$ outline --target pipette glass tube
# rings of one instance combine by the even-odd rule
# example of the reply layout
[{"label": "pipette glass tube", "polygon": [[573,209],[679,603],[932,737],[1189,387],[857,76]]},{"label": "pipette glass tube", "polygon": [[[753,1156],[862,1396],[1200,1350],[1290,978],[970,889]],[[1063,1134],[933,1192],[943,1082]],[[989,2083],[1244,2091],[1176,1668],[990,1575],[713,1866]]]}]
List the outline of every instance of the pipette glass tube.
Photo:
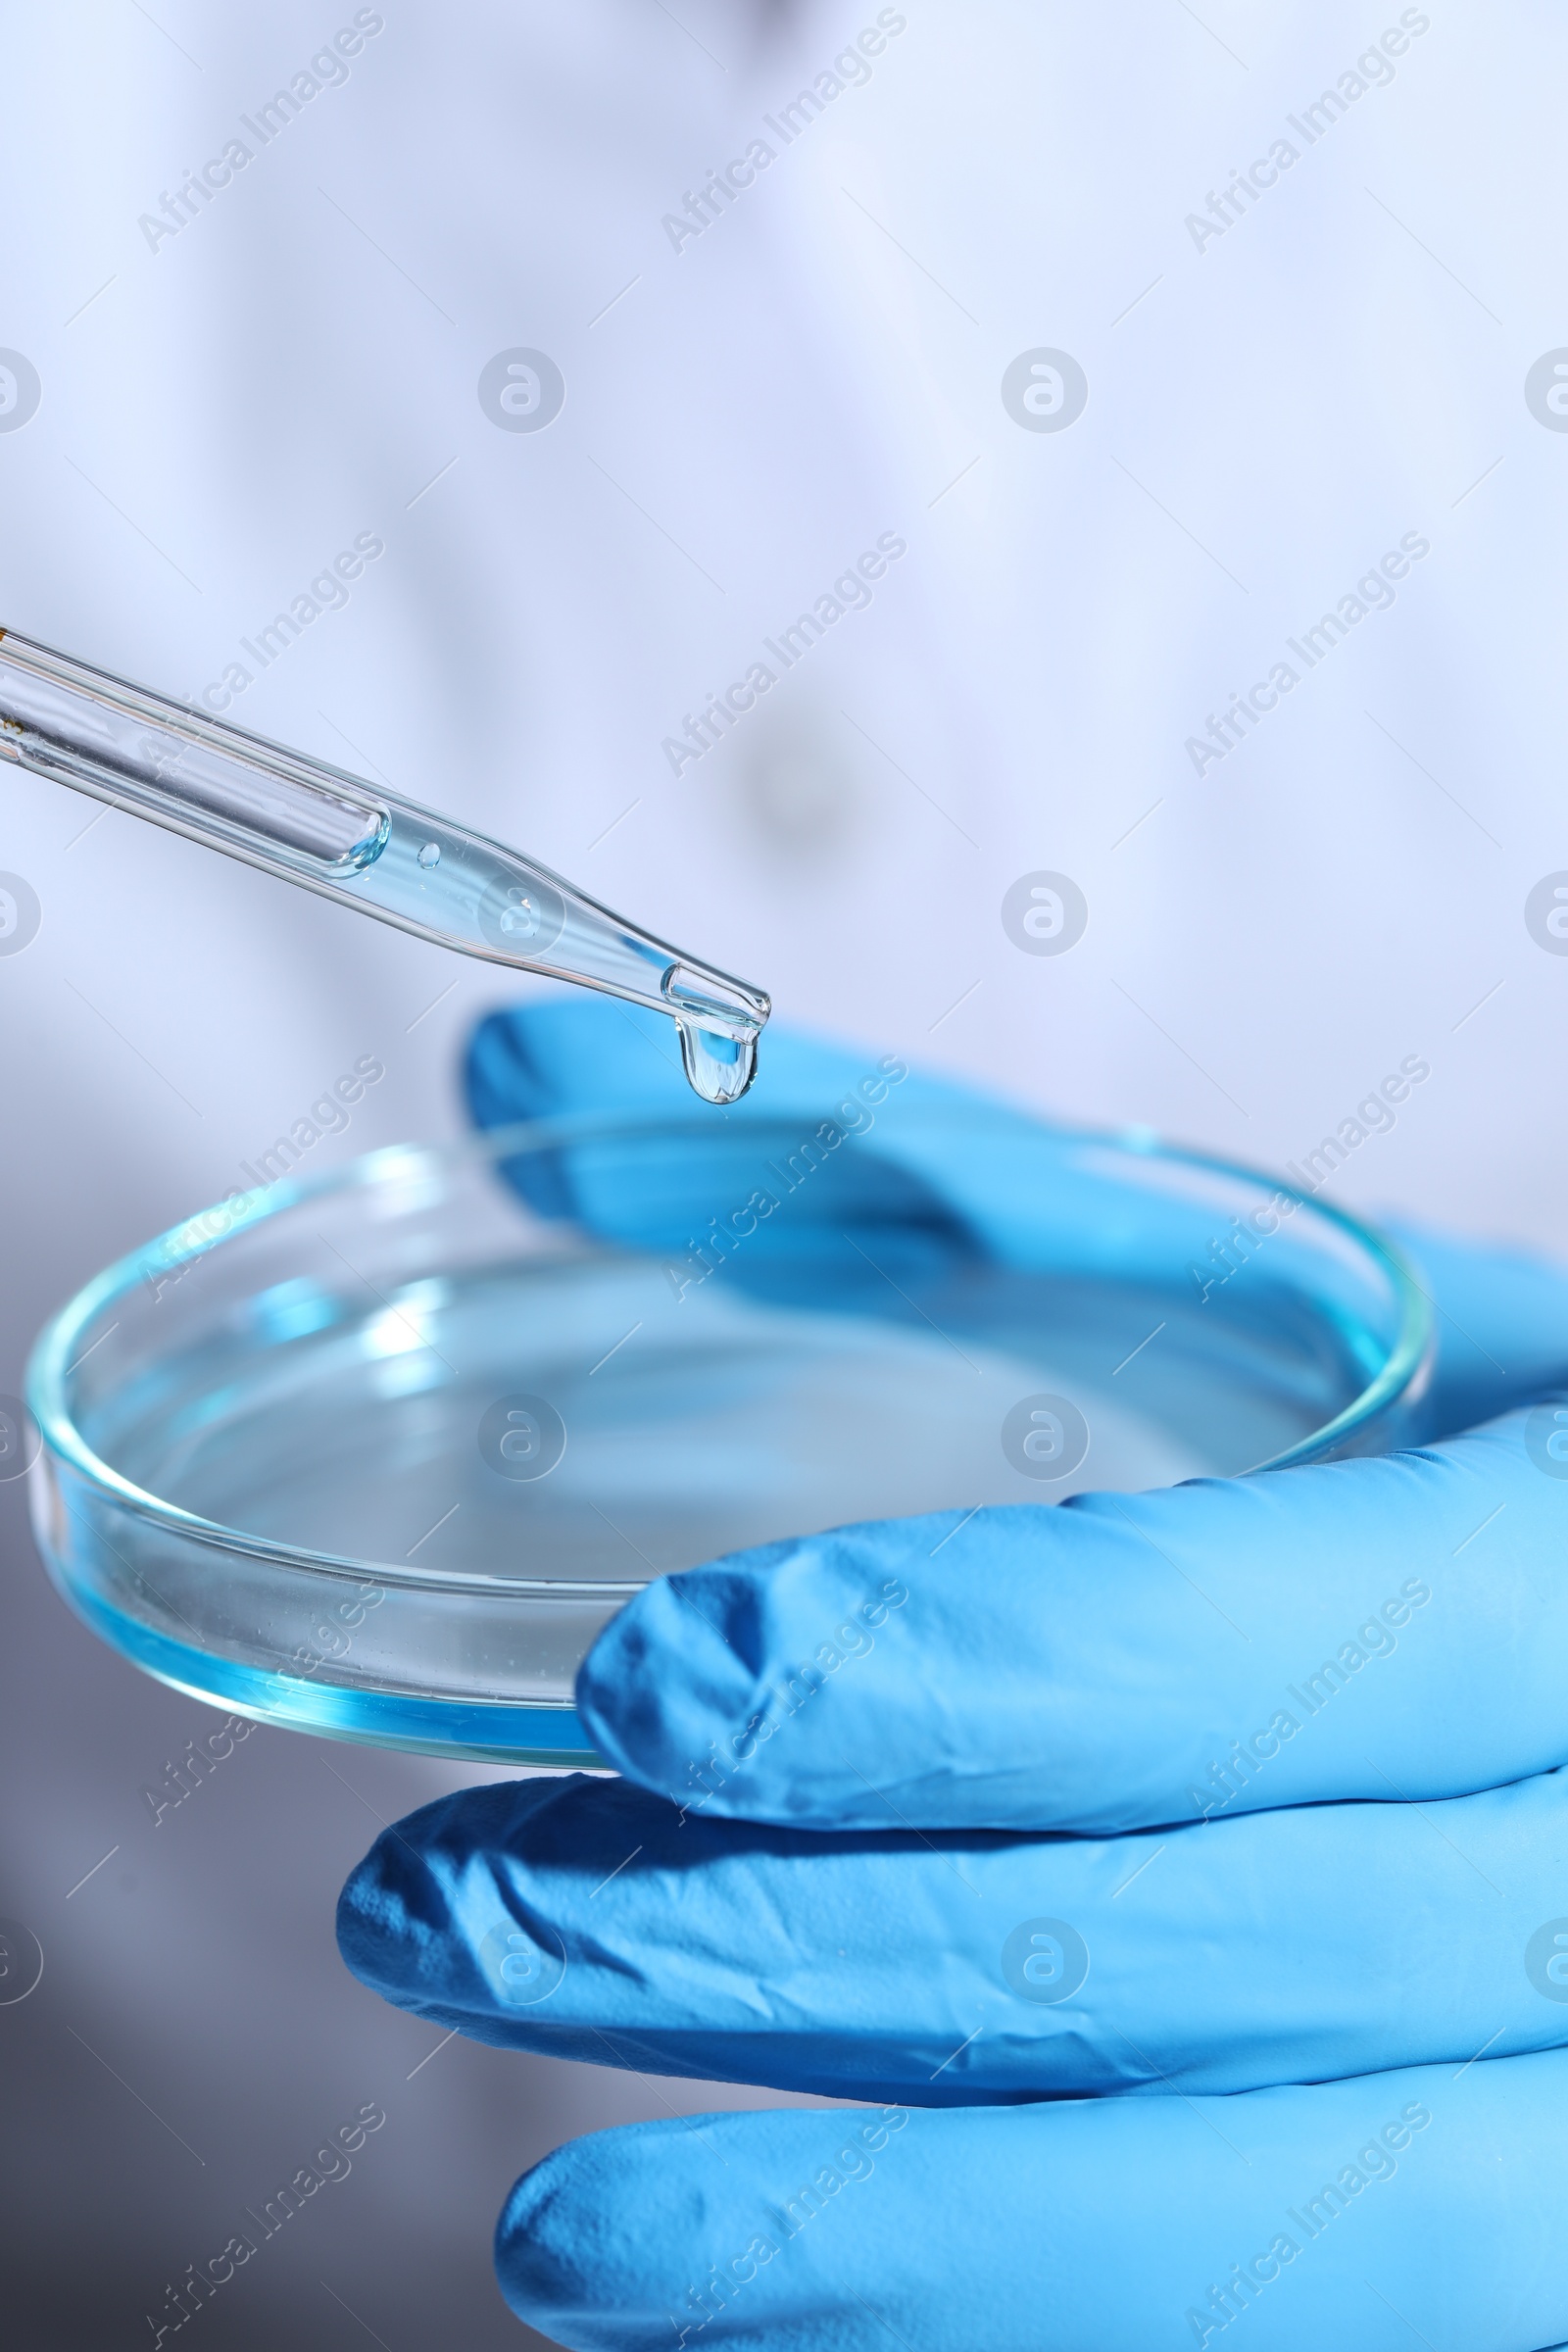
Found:
[{"label": "pipette glass tube", "polygon": [[0,631],[0,755],[31,770],[428,940],[502,965],[558,977],[657,1009],[675,1020],[688,1080],[702,1098],[721,1105],[739,1099],[755,1073],[758,1038],[771,1007],[765,993],[658,939],[603,906],[545,866],[416,804],[5,630]]}]

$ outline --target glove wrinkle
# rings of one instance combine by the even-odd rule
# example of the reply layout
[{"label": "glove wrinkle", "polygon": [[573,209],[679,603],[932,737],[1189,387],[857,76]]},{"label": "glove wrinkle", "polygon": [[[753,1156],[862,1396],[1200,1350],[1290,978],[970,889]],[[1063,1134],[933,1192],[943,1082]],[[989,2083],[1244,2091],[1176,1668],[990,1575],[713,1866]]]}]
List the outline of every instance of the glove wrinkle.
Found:
[{"label": "glove wrinkle", "polygon": [[[496,2264],[513,2309],[573,2352],[766,2344],[770,2352],[1089,2352],[1209,2351],[1243,2320],[1259,2352],[1385,2352],[1396,2340],[1525,2352],[1568,2335],[1568,2002],[1551,1972],[1567,1945],[1568,1494],[1529,1410],[1568,1377],[1568,1275],[1509,1253],[1407,1237],[1442,1317],[1438,1369],[1406,1454],[1175,1489],[840,1528],[760,1547],[652,1586],[601,1636],[578,1682],[583,1719],[623,1777],[492,1787],[428,1807],[382,1839],[344,1889],[339,1936],[364,1979],[416,2013],[514,2048],[874,2102],[632,2126],[564,2147],[517,2183],[497,2228]],[[877,1106],[878,1147],[836,1163],[810,1248],[850,1228],[879,1264],[931,1283],[949,1261],[1029,1275],[1029,1117],[911,1073]],[[863,1074],[855,1055],[769,1030],[758,1092],[664,1158],[569,1142],[510,1171],[536,1209],[624,1248],[659,1249],[760,1145],[755,1120],[828,1114]],[[599,1110],[692,1114],[662,1019],[621,1005],[567,1001],[497,1014],[474,1036],[466,1084],[479,1124]],[[1130,1265],[1089,1178],[1055,1205],[1084,1232],[1086,1275]],[[770,1236],[730,1278],[765,1297],[801,1278]],[[823,1303],[863,1312],[864,1265],[845,1242]],[[904,1103],[973,1110],[959,1148],[901,1117]],[[1261,1267],[1256,1312],[1290,1305]]]},{"label": "glove wrinkle", "polygon": [[1022,1504],[835,1528],[655,1581],[609,1623],[578,1672],[577,1704],[601,1753],[621,1773],[695,1814],[809,1827],[1061,1829],[1089,1835],[1332,1800],[1451,1797],[1549,1770],[1568,1760],[1568,1581],[1541,1571],[1568,1544],[1568,1481],[1545,1475],[1531,1451],[1531,1414],[1521,1409],[1463,1437],[1396,1455],[1189,1484],[1141,1495],[1082,1494],[1056,1507]]},{"label": "glove wrinkle", "polygon": [[1385,2352],[1411,2340],[1480,2352],[1524,2352],[1562,2335],[1568,2312],[1568,2056],[1557,2054],[1375,2074],[1305,2089],[1262,2089],[1239,2097],[1073,2102],[998,2111],[799,2110],[648,2123],[591,2134],[556,2151],[515,2183],[498,2224],[495,2258],[504,2292],[515,2315],[573,2352],[670,2352],[673,2346],[765,2346],[775,2352],[885,2352],[890,2340],[926,2352],[1211,2352],[1258,2305],[1241,2340],[1277,2352]]},{"label": "glove wrinkle", "polygon": [[621,1781],[526,1781],[439,1800],[385,1835],[344,1889],[339,1936],[350,1967],[392,2001],[498,2043],[604,2061],[617,2039],[634,2041],[646,2070],[922,2105],[1000,2104],[1119,2093],[1225,2093],[1371,2073],[1389,2064],[1466,2063],[1484,2043],[1500,2056],[1568,2044],[1568,2010],[1528,1955],[1563,1900],[1559,1858],[1568,1845],[1568,1771],[1425,1807],[1393,1801],[1308,1806],[1111,1838],[977,1831],[837,1833],[697,1819]]}]

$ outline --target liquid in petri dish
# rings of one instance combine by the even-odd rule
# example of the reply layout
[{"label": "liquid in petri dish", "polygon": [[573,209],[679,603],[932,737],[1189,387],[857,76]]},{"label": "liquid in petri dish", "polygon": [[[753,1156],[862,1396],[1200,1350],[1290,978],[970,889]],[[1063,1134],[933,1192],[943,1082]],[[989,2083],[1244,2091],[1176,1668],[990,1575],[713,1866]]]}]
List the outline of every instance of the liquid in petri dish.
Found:
[{"label": "liquid in petri dish", "polygon": [[[525,1765],[590,1762],[571,1697],[581,1657],[633,1587],[746,1547],[866,1520],[954,1511],[953,1578],[966,1574],[960,1535],[986,1504],[1046,1505],[1079,1491],[1131,1492],[1394,1439],[1425,1343],[1424,1300],[1367,1237],[1307,1201],[1235,1285],[1198,1297],[1190,1267],[1217,1223],[1272,1194],[1272,1181],[1138,1144],[1025,1127],[1010,1115],[913,1104],[788,1190],[756,1237],[675,1294],[668,1252],[800,1148],[796,1119],[634,1118],[585,1135],[571,1119],[521,1141],[506,1131],[445,1152],[382,1151],[321,1192],[259,1202],[214,1242],[202,1218],[92,1285],[43,1339],[30,1375],[45,1435],[36,1525],[57,1581],[89,1624],[154,1674],[222,1704],[323,1735]],[[745,1014],[714,995],[675,1006],[707,1083],[733,1093],[748,1063]],[[872,1266],[847,1230],[879,1200],[898,1210]],[[156,1295],[147,1268],[197,1262],[206,1270]],[[70,1428],[88,1450],[80,1460],[52,1433]]]}]

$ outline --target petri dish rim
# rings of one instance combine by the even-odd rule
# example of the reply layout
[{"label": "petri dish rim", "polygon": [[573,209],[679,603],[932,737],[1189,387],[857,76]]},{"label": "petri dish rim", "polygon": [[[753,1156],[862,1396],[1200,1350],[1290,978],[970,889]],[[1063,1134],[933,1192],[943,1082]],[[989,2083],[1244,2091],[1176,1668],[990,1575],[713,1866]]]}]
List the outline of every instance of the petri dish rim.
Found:
[{"label": "petri dish rim", "polygon": [[[316,1550],[208,1520],[140,1488],[107,1463],[88,1445],[70,1412],[65,1386],[93,1321],[146,1277],[188,1263],[267,1220],[326,1197],[370,1190],[400,1174],[426,1174],[434,1181],[444,1170],[609,1137],[666,1136],[676,1127],[700,1133],[706,1123],[691,1115],[608,1113],[519,1122],[440,1145],[394,1144],[361,1155],[342,1168],[282,1180],[192,1214],[101,1271],[52,1317],[34,1342],[24,1391],[44,1446],[123,1510],[221,1552],[307,1569],[327,1579],[363,1582],[368,1572],[407,1590],[603,1600],[635,1596],[650,1580],[607,1581],[529,1577],[421,1567]],[[1282,1197],[1333,1226],[1341,1242],[1382,1266],[1396,1300],[1398,1327],[1386,1360],[1361,1392],[1332,1419],[1300,1441],[1238,1476],[1291,1467],[1339,1451],[1395,1403],[1419,1397],[1436,1348],[1431,1303],[1399,1247],[1358,1216],[1248,1163],[1167,1142],[1146,1127],[1102,1131],[1036,1119],[1032,1122],[1060,1146],[1134,1163],[1181,1167],[1253,1189],[1271,1200]],[[960,1114],[937,1102],[929,1110],[938,1118]]]}]

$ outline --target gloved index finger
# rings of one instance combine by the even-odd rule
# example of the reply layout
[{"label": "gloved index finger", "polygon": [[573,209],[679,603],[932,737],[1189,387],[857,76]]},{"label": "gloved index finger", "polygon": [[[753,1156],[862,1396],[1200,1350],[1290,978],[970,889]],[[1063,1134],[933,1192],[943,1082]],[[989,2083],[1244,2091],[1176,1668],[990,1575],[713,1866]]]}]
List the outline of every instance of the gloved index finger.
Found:
[{"label": "gloved index finger", "polygon": [[[471,1039],[464,1077],[471,1112],[483,1130],[536,1121],[570,1122],[527,1141],[501,1168],[515,1190],[543,1216],[573,1220],[599,1239],[667,1257],[695,1275],[737,1272],[726,1261],[738,1239],[750,1243],[738,1276],[749,1288],[758,1258],[789,1257],[818,1303],[857,1270],[836,1229],[846,1223],[964,1233],[966,1218],[949,1196],[959,1114],[973,1110],[1022,1135],[1036,1131],[1028,1117],[910,1071],[897,1054],[855,1054],[784,1031],[768,1031],[764,1082],[720,1117],[694,1105],[670,1054],[665,1021],[612,1002],[526,1004],[484,1019]],[[891,1113],[907,1108],[925,1116],[919,1134],[891,1155],[884,1150]]]},{"label": "gloved index finger", "polygon": [[[1381,1365],[1396,1338],[1377,1265],[1326,1245],[1340,1238],[1311,1217],[1287,1227],[1265,1201],[1277,1239],[1233,1291],[1214,1272],[1215,1223],[1223,1208],[1257,1203],[1258,1182],[1229,1171],[1161,1160],[1143,1146],[1054,1127],[1012,1106],[912,1072],[896,1054],[864,1062],[799,1039],[782,1038],[771,1084],[719,1118],[689,1108],[652,1110],[644,1095],[627,1118],[604,1109],[522,1134],[501,1170],[547,1216],[573,1219],[593,1237],[662,1257],[677,1299],[708,1281],[813,1310],[906,1320],[959,1349],[989,1347],[1023,1368],[1102,1381],[1109,1365],[1127,1373],[1108,1418],[1150,1408],[1130,1393],[1152,1381],[1152,1421],[1182,1433],[1181,1459],[1238,1467],[1276,1451],[1333,1416]],[[487,1117],[582,1102],[591,1089],[559,1087],[580,1054],[589,1067],[611,1022],[613,1068],[625,1074],[615,1008],[564,1006],[500,1015],[479,1033],[470,1075]],[[1268,1398],[1250,1453],[1198,1436],[1202,1413],[1160,1364],[1180,1346],[1200,1382],[1216,1348],[1256,1369]],[[1136,1361],[1153,1327],[1169,1333],[1161,1356]]]},{"label": "gloved index finger", "polygon": [[1568,1469],[1543,1448],[1543,1422],[1521,1411],[1470,1436],[1419,1452],[1185,1485],[1163,1492],[883,1521],[770,1545],[651,1584],[603,1632],[578,1674],[577,1704],[597,1748],[616,1769],[691,1811],[803,1825],[1119,1830],[1333,1798],[1404,1799],[1463,1793],[1552,1768],[1568,1759],[1568,1583],[1558,1567],[1568,1530]]},{"label": "gloved index finger", "polygon": [[1306,1805],[1110,1838],[972,1831],[850,1833],[695,1818],[620,1779],[514,1782],[443,1800],[386,1833],[344,1889],[339,1932],[349,1963],[382,1993],[435,2021],[501,2042],[634,2067],[838,2095],[961,2105],[1089,2093],[1242,2091],[1260,2083],[1361,2075],[1387,2065],[1499,2055],[1568,2042],[1568,2014],[1552,1984],[1568,1788],[1560,1772],[1435,1804]]}]

